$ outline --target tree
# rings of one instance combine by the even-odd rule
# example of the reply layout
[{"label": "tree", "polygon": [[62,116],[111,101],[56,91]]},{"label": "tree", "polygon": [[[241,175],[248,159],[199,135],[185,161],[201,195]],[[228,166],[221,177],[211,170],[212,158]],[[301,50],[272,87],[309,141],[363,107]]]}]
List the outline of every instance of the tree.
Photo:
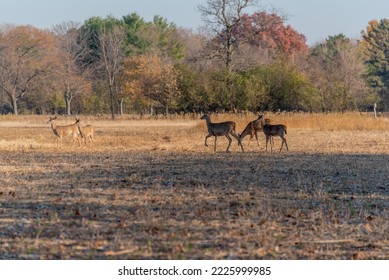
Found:
[{"label": "tree", "polygon": [[[146,22],[136,14],[131,14],[119,19],[112,17],[108,17],[104,19],[96,17],[91,18],[85,22],[82,33],[88,38],[88,44],[91,51],[84,63],[93,65],[97,77],[106,81],[106,86],[109,93],[111,115],[114,119],[115,107],[116,103],[120,102],[121,113],[125,93],[121,93],[122,88],[121,81],[117,78],[122,74],[124,58],[146,54],[155,54],[162,57],[167,60],[180,60],[183,56],[183,46],[179,39],[175,25],[167,23],[166,19],[158,16],[154,17],[153,22]],[[100,84],[95,80],[94,86]]]},{"label": "tree", "polygon": [[137,14],[133,13],[122,18],[122,24],[125,26],[127,39],[127,56],[139,55],[151,52],[157,52],[161,55],[175,60],[179,60],[183,58],[183,44],[180,39],[178,30],[175,24],[166,22],[168,21],[160,16],[154,16],[153,21],[151,22],[147,22]]},{"label": "tree", "polygon": [[0,88],[8,98],[14,114],[18,115],[18,101],[27,94],[32,92],[33,82],[39,77],[51,70],[54,65],[54,42],[53,35],[47,31],[42,31],[31,26],[3,26],[0,32]]},{"label": "tree", "polygon": [[211,59],[216,58],[221,59],[228,71],[232,70],[234,63],[234,54],[241,44],[242,42],[235,36],[234,32],[240,24],[244,10],[249,7],[254,5],[259,1],[255,0],[207,0],[207,4],[199,6],[199,10],[208,30],[211,34],[211,37],[206,48],[207,57]]},{"label": "tree", "polygon": [[358,43],[351,40],[342,34],[331,36],[323,43],[319,44],[312,49],[312,53],[310,59],[311,70],[310,71],[313,83],[319,92],[322,111],[336,111],[355,110],[359,109],[367,103],[374,99],[369,90],[364,80],[365,72],[364,64],[359,51]]},{"label": "tree", "polygon": [[196,111],[198,112],[206,110],[209,103],[205,96],[207,93],[206,89],[208,73],[204,71],[199,71],[190,64],[186,63],[181,63],[175,66],[180,74],[177,81],[178,90],[180,94],[177,104],[179,111],[190,112]]},{"label": "tree", "polygon": [[89,78],[90,68],[86,66],[81,65],[82,61],[88,54],[89,49],[87,48],[86,41],[86,37],[80,36],[79,28],[79,24],[72,22],[66,22],[55,26],[53,29],[56,35],[58,55],[58,66],[56,69],[56,73],[59,77],[60,82],[59,86],[64,96],[66,107],[66,114],[71,116],[71,103],[74,98],[81,93],[90,91],[91,85]]},{"label": "tree", "polygon": [[289,63],[284,59],[280,59],[271,64],[261,66],[248,71],[249,78],[257,80],[262,89],[263,93],[261,103],[258,104],[261,110],[285,110],[289,111],[294,110],[310,110],[311,108],[309,103],[307,94],[311,92],[311,85],[307,77],[294,66]]},{"label": "tree", "polygon": [[125,57],[125,30],[123,26],[119,25],[116,25],[110,28],[104,27],[100,30],[99,37],[99,48],[98,50],[99,60],[97,63],[97,69],[99,73],[105,80],[107,84],[109,90],[110,104],[110,109],[112,118],[115,118],[115,110],[114,105],[116,100],[117,90],[117,79],[121,72],[123,68],[123,64]]},{"label": "tree", "polygon": [[90,68],[94,74],[92,79],[94,92],[97,93],[96,98],[88,98],[94,108],[100,108],[97,110],[106,110],[107,104],[112,117],[115,118],[116,104],[118,100],[118,88],[121,88],[118,84],[117,78],[122,69],[122,63],[128,52],[127,45],[127,36],[123,21],[115,18],[112,15],[105,18],[97,17],[93,17],[85,21],[84,25],[80,28],[80,37],[85,39],[89,50],[87,56],[83,58],[82,65]]},{"label": "tree", "polygon": [[149,55],[142,55],[126,59],[125,68],[123,74],[122,81],[124,81],[124,91],[128,93],[131,96],[145,98],[148,100],[148,104],[150,108],[150,113],[153,114],[154,107],[159,106],[164,106],[167,115],[169,112],[169,107],[176,105],[175,102],[178,98],[179,91],[177,83],[178,81],[179,73],[172,64],[155,54]]},{"label": "tree", "polygon": [[[267,56],[273,59],[281,55],[289,59],[292,59],[297,56],[301,55],[305,57],[309,54],[309,49],[306,43],[306,39],[304,35],[298,32],[289,25],[285,25],[284,20],[281,16],[274,13],[258,12],[251,15],[244,14],[239,24],[234,31],[234,36],[248,45],[256,48],[255,52],[266,54],[266,56],[259,57],[263,59]],[[239,56],[244,56],[245,48],[243,51],[239,52]],[[246,61],[252,61],[253,59],[248,59],[246,56]]]},{"label": "tree", "polygon": [[370,21],[366,29],[362,34],[362,49],[365,61],[368,71],[366,78],[369,85],[381,98],[383,110],[389,110],[389,19],[383,19],[379,21],[376,20]]},{"label": "tree", "polygon": [[137,14],[133,13],[122,17],[122,19],[127,31],[127,39],[128,51],[127,56],[142,54],[146,52],[150,44],[146,39],[141,36],[143,30],[146,28],[147,24],[144,19]]}]

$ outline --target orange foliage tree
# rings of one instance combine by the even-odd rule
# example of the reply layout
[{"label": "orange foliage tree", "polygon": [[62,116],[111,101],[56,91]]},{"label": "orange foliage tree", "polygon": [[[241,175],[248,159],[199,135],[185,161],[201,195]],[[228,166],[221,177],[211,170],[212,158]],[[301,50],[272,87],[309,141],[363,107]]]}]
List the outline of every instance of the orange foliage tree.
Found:
[{"label": "orange foliage tree", "polygon": [[297,53],[302,53],[309,54],[309,49],[306,43],[306,38],[303,34],[299,33],[289,25],[285,25],[282,17],[274,13],[269,14],[265,12],[260,12],[250,15],[246,14],[242,16],[240,23],[234,31],[235,36],[241,40],[245,40],[251,45],[270,50],[275,55],[280,54],[280,53],[290,57]]},{"label": "orange foliage tree", "polygon": [[0,31],[0,88],[8,98],[14,114],[18,115],[18,100],[33,91],[34,81],[45,74],[55,65],[54,52],[54,40],[53,36],[50,32],[37,29],[31,26],[4,26]]},{"label": "orange foliage tree", "polygon": [[169,111],[169,107],[173,106],[179,94],[177,80],[179,76],[179,73],[170,62],[164,61],[160,56],[153,54],[148,55],[142,55],[126,59],[124,70],[121,79],[123,82],[123,92],[125,93],[134,99],[136,98],[141,99],[150,107],[150,113],[152,114],[155,107],[161,106],[165,107],[166,113],[167,115]]}]

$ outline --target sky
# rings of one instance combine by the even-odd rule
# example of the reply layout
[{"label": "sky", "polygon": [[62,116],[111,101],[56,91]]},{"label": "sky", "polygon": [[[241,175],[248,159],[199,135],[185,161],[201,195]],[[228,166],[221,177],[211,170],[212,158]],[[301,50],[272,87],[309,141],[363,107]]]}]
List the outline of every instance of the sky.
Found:
[{"label": "sky", "polygon": [[[174,23],[178,26],[192,29],[196,32],[203,23],[197,8],[200,4],[204,4],[207,0],[0,0],[0,24],[29,24],[39,28],[48,28],[66,21],[73,21],[81,23],[93,16],[105,17],[109,15],[119,18],[125,15],[135,12],[148,21],[152,20],[154,15],[159,15]],[[288,19],[286,23],[307,37],[307,43],[311,45],[323,41],[329,36],[342,33],[351,38],[359,39],[361,31],[366,29],[369,21],[375,19],[389,18],[389,0],[322,0],[318,1],[312,0],[260,0],[264,9],[274,9],[286,15]]]}]

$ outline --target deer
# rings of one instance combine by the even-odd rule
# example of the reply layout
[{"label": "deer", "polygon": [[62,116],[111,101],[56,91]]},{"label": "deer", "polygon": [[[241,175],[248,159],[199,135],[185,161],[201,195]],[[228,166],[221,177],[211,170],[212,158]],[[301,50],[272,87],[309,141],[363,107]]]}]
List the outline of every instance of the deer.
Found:
[{"label": "deer", "polygon": [[[242,132],[241,134],[238,134],[240,144],[242,145],[242,140],[248,135],[250,135],[250,138],[248,143],[248,147],[249,145],[254,135],[255,135],[256,140],[257,142],[257,144],[259,147],[258,132],[263,130],[262,127],[266,124],[270,124],[272,120],[267,118],[263,120],[262,115],[258,115],[258,118],[255,120],[248,123],[246,127]],[[270,139],[272,145],[272,140],[270,137]]]},{"label": "deer", "polygon": [[243,146],[239,143],[239,139],[235,132],[236,125],[234,121],[229,121],[218,123],[212,123],[209,114],[205,114],[199,119],[207,121],[206,122],[206,123],[208,131],[208,135],[206,135],[205,140],[205,146],[207,146],[208,148],[207,139],[210,137],[214,136],[215,137],[214,148],[215,153],[216,151],[217,136],[224,136],[228,139],[229,143],[226,150],[227,154],[229,152],[229,148],[231,144],[232,140],[230,136],[231,134],[238,142],[238,143],[241,147],[243,153]]},{"label": "deer", "polygon": [[[288,152],[288,147],[287,142],[285,136],[287,133],[287,126],[286,126],[282,124],[273,125],[271,124],[264,124],[262,127],[262,129],[266,137],[266,152],[269,139],[274,136],[279,136],[282,140],[282,142],[281,147],[279,151],[280,153],[282,149],[284,144],[284,142],[287,150]],[[258,120],[263,118],[262,117],[262,116],[259,116]],[[273,147],[272,143],[271,142],[271,152]]]},{"label": "deer", "polygon": [[55,134],[57,142],[57,148],[62,148],[62,141],[64,137],[71,135],[72,137],[72,147],[74,144],[74,142],[76,139],[81,147],[81,143],[79,138],[80,134],[78,127],[78,123],[81,121],[78,118],[74,124],[62,126],[58,126],[53,122],[58,118],[56,117],[50,117],[48,122],[46,123],[50,123],[54,134]]},{"label": "deer", "polygon": [[[74,117],[76,120],[78,128],[79,134],[80,132],[81,137],[84,141],[84,142],[86,146],[89,139],[90,147],[94,146],[93,145],[94,139],[94,135],[95,127],[92,125],[87,125],[83,127],[80,124],[80,119],[76,119],[78,118]],[[78,123],[77,121],[78,120]]]}]

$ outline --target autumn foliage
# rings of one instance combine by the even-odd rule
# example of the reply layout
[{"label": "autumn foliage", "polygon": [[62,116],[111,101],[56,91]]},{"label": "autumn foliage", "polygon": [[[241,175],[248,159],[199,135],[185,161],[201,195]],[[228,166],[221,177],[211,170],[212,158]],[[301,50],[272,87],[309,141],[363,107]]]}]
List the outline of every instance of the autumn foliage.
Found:
[{"label": "autumn foliage", "polygon": [[153,54],[148,55],[142,55],[130,58],[126,60],[124,70],[122,74],[123,86],[123,90],[128,93],[131,99],[136,99],[141,100],[145,103],[151,105],[163,105],[167,111],[172,102],[173,98],[178,92],[177,79],[179,74],[170,63],[165,61],[160,56]]},{"label": "autumn foliage", "polygon": [[289,25],[285,25],[283,19],[278,15],[273,13],[269,14],[265,12],[251,14],[253,15],[246,14],[242,16],[241,22],[236,31],[237,36],[241,37],[247,40],[250,44],[261,48],[270,50],[274,55],[283,54],[290,56],[297,52],[308,54],[309,49],[306,43],[306,39],[304,35],[298,32]]},{"label": "autumn foliage", "polygon": [[305,36],[288,24],[286,18],[274,12],[270,13],[262,10],[249,14],[244,10],[256,1],[221,1],[209,0],[200,10],[206,26],[206,32],[196,32],[179,27],[158,15],[148,22],[135,13],[118,18],[111,16],[105,18],[93,17],[81,24],[63,23],[50,30],[43,30],[30,26],[4,25],[0,27],[0,113],[45,114],[49,113],[80,114],[101,114],[148,113],[191,112],[196,111],[279,110],[326,111],[370,110],[375,102],[381,110],[389,110],[388,52],[389,20],[372,20],[360,40],[352,40],[341,34],[330,36],[324,41],[308,47]]},{"label": "autumn foliage", "polygon": [[50,32],[40,30],[31,26],[5,26],[0,34],[0,88],[7,98],[13,110],[14,114],[18,114],[18,100],[24,97],[33,87],[33,82],[51,70],[55,62],[54,49],[54,38]]}]

